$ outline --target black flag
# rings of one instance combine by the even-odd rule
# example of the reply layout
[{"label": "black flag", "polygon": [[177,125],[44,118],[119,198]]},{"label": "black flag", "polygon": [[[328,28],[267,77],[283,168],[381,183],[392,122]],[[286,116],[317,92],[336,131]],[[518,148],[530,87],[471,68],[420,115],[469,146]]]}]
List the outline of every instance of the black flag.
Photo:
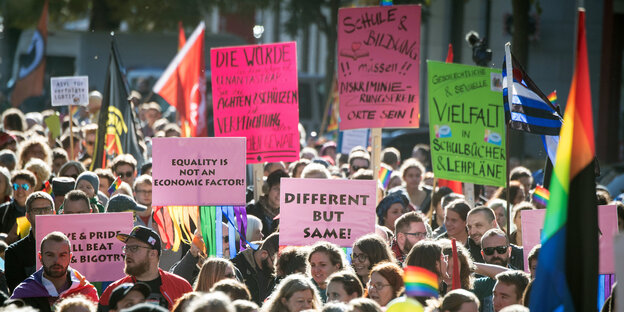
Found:
[{"label": "black flag", "polygon": [[111,50],[107,69],[105,86],[103,94],[103,99],[98,122],[98,130],[92,164],[90,170],[98,168],[106,168],[106,164],[107,156],[114,156],[122,154],[131,154],[137,161],[137,169],[141,167],[145,160],[144,154],[139,147],[134,112],[130,103],[128,100],[129,88],[124,74],[125,72],[121,62],[114,38],[111,44]]}]

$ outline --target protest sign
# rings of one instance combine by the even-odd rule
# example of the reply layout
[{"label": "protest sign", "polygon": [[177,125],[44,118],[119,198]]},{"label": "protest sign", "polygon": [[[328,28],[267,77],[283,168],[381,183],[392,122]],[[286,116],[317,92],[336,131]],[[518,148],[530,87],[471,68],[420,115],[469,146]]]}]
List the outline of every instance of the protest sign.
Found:
[{"label": "protest sign", "polygon": [[[615,205],[600,205],[598,209],[599,243],[599,274],[611,274],[615,273],[613,257],[613,244],[615,235],[618,233],[617,214],[617,210]],[[529,253],[534,246],[541,243],[541,234],[543,227],[546,209],[541,209],[537,210],[527,210],[521,211],[522,237],[525,269],[528,273],[528,263],[527,259]]]},{"label": "protest sign", "polygon": [[317,241],[322,240],[337,244],[342,247],[350,247],[360,236],[374,232],[376,200],[376,180],[344,180],[322,179],[292,179],[281,179],[280,206],[280,245],[291,246],[310,245]]},{"label": "protest sign", "polygon": [[370,129],[355,129],[351,130],[340,131],[338,139],[339,152],[343,154],[349,154],[352,148],[359,146],[366,148],[369,146],[370,134]]},{"label": "protest sign", "polygon": [[88,103],[88,76],[72,76],[68,77],[52,77],[50,82],[51,98],[51,105],[54,106],[81,105],[86,106]]},{"label": "protest sign", "polygon": [[427,61],[428,69],[429,117],[431,156],[434,174],[438,178],[494,186],[504,186],[506,179],[506,147],[504,113],[502,98],[502,77],[500,70],[466,65]]},{"label": "protest sign", "polygon": [[341,8],[338,13],[338,79],[340,106],[340,129],[373,128],[393,127],[414,128],[419,127],[419,84],[421,7],[417,5],[406,5],[404,6],[383,6],[360,8]]},{"label": "protest sign", "polygon": [[[614,260],[616,263],[616,273],[615,271],[616,276],[624,276],[624,235],[620,234],[615,237],[614,242]],[[615,293],[616,298],[624,298],[624,287],[616,287],[616,295]],[[616,303],[616,307],[618,312],[624,312],[624,304],[620,299],[619,303]]]},{"label": "protest sign", "polygon": [[[37,255],[40,251],[40,243],[47,234],[54,231],[60,231],[70,239],[72,256],[70,266],[86,276],[90,282],[103,281],[113,281],[125,276],[124,269],[124,256],[121,250],[125,244],[117,239],[116,235],[120,233],[130,233],[133,227],[133,213],[126,212],[122,213],[86,214],[52,215],[36,215],[36,230],[35,237],[36,241]],[[37,256],[37,268],[42,266]]]},{"label": "protest sign", "polygon": [[245,165],[245,138],[154,138],[152,143],[153,167],[152,172],[153,182],[152,205],[164,206],[175,205],[234,205],[245,204],[245,190],[246,186]]},{"label": "protest sign", "polygon": [[299,97],[297,77],[297,59],[295,42],[220,48],[211,48],[211,62],[215,137],[247,137],[247,163],[255,163],[298,160],[300,148],[298,126],[299,116],[298,101]]}]

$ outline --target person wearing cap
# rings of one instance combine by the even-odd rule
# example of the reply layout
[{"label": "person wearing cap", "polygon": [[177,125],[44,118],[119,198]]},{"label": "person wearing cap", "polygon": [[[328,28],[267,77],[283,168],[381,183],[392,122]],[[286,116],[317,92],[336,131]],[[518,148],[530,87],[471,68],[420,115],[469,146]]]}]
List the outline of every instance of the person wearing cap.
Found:
[{"label": "person wearing cap", "polygon": [[124,272],[128,275],[112,283],[103,293],[99,302],[99,311],[108,311],[110,308],[110,300],[111,294],[116,287],[124,283],[135,283],[138,281],[146,283],[150,287],[151,292],[147,298],[147,302],[153,302],[163,307],[171,309],[175,303],[177,299],[186,293],[192,291],[191,285],[184,279],[174,274],[164,271],[158,267],[161,250],[161,241],[159,235],[152,229],[142,226],[135,226],[130,234],[118,234],[117,238],[126,244],[123,248],[125,256],[125,263]]},{"label": "person wearing cap", "polygon": [[268,175],[265,184],[267,186],[265,195],[261,196],[258,202],[250,202],[246,208],[248,214],[258,217],[263,222],[263,228],[262,232],[265,237],[267,237],[276,230],[279,224],[279,220],[278,218],[280,205],[279,201],[280,195],[280,188],[281,178],[288,178],[289,176],[284,170],[278,170]]},{"label": "person wearing cap", "polygon": [[146,284],[142,282],[138,282],[136,283],[124,283],[116,287],[111,293],[109,301],[109,305],[110,307],[109,312],[115,312],[132,307],[145,301],[148,296],[150,295],[151,291],[150,287]]},{"label": "person wearing cap", "polygon": [[87,196],[89,198],[90,206],[92,206],[92,211],[101,213],[105,212],[105,207],[99,202],[98,198],[97,193],[99,189],[99,177],[94,173],[90,171],[85,171],[79,175],[76,181],[75,189],[83,191]]},{"label": "person wearing cap", "polygon": [[269,296],[275,284],[274,265],[274,260],[277,256],[279,245],[279,233],[273,233],[266,238],[256,250],[252,248],[248,248],[240,252],[231,260],[235,267],[241,273],[243,280],[251,295],[253,301],[259,305]]},{"label": "person wearing cap", "polygon": [[36,261],[35,263],[36,247],[35,233],[36,226],[35,219],[36,215],[47,215],[54,214],[54,202],[50,195],[44,192],[39,191],[31,194],[26,201],[26,216],[31,226],[29,234],[22,239],[10,245],[5,252],[5,268],[7,284],[11,292],[20,283],[29,276],[36,271]]},{"label": "person wearing cap", "polygon": [[17,286],[10,299],[22,299],[26,304],[35,308],[41,311],[52,311],[55,304],[60,300],[79,294],[94,302],[98,301],[97,289],[91,284],[87,280],[83,275],[69,266],[72,257],[71,248],[71,243],[65,234],[55,231],[46,235],[41,242],[40,249],[38,257],[43,267],[34,273]]}]

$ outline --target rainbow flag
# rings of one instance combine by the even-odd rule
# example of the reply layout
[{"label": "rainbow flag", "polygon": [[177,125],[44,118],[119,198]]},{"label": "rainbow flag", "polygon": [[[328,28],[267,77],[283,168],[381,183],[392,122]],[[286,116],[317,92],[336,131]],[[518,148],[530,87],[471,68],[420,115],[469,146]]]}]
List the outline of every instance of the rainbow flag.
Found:
[{"label": "rainbow flag", "polygon": [[540,185],[537,185],[532,196],[534,202],[536,202],[543,206],[546,206],[549,200],[550,195],[549,190]]},{"label": "rainbow flag", "polygon": [[387,168],[382,166],[380,169],[378,176],[378,180],[380,184],[381,187],[382,185],[384,189],[386,189],[390,181],[391,175],[393,171]]},{"label": "rainbow flag", "polygon": [[550,186],[550,197],[547,207],[541,241],[542,245],[538,260],[539,264],[531,292],[530,308],[531,312],[550,311],[596,311],[598,290],[598,241],[599,237],[595,190],[595,151],[592,109],[585,28],[585,11],[581,8],[578,13],[578,25],[575,67],[565,112],[556,159]]},{"label": "rainbow flag", "polygon": [[45,181],[43,191],[44,192],[48,194],[54,198],[53,191],[52,192],[52,187],[49,181]]},{"label": "rainbow flag", "polygon": [[117,177],[113,183],[111,185],[108,190],[109,196],[119,188],[122,182],[120,177]]},{"label": "rainbow flag", "polygon": [[550,101],[553,106],[557,107],[557,92],[555,89],[554,91],[550,93],[547,97],[549,101]]},{"label": "rainbow flag", "polygon": [[404,269],[404,273],[405,295],[412,297],[432,297],[436,298],[439,296],[438,287],[438,278],[436,274],[421,267],[412,266],[408,266]]}]

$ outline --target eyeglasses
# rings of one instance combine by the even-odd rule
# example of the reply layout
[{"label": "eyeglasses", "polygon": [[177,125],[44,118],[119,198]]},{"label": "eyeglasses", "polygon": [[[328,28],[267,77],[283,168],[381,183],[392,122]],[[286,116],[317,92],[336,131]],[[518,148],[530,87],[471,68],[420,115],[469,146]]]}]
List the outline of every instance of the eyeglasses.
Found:
[{"label": "eyeglasses", "polygon": [[92,146],[96,143],[93,141],[85,141],[86,145],[91,146]]},{"label": "eyeglasses", "polygon": [[357,259],[358,261],[363,262],[367,260],[368,258],[368,257],[365,253],[355,254],[357,253],[352,253],[352,259]]},{"label": "eyeglasses", "polygon": [[498,254],[503,254],[507,252],[508,248],[508,246],[504,245],[506,246],[500,246],[483,248],[482,250],[484,254],[489,256],[494,254],[495,250]]},{"label": "eyeglasses", "polygon": [[124,177],[128,178],[132,177],[134,172],[132,171],[126,171],[128,172],[123,173],[125,172],[118,172],[117,175],[118,176],[122,178]]},{"label": "eyeglasses", "polygon": [[140,249],[138,248],[152,249],[154,248],[147,247],[135,245],[128,246],[130,245],[126,245],[122,247],[122,252],[125,254],[129,252],[131,253],[135,253]]},{"label": "eyeglasses", "polygon": [[352,172],[354,173],[361,169],[368,169],[368,166],[364,167],[365,166],[352,166]]},{"label": "eyeglasses", "polygon": [[136,193],[141,194],[152,194],[152,190],[137,190]]},{"label": "eyeglasses", "polygon": [[427,232],[415,232],[413,233],[403,232],[403,234],[408,235],[412,235],[417,237],[418,238],[425,238],[427,236]]},{"label": "eyeglasses", "polygon": [[20,189],[21,187],[24,191],[28,191],[30,189],[30,185],[26,184],[27,183],[21,184],[13,183],[13,189],[16,191]]},{"label": "eyeglasses", "polygon": [[374,289],[378,291],[384,288],[384,287],[391,286],[390,284],[384,284],[378,283],[374,284],[372,283],[368,285],[369,290],[370,289]]},{"label": "eyeglasses", "polygon": [[34,215],[40,215],[52,211],[53,213],[54,209],[52,206],[46,206],[48,207],[32,208],[28,211],[28,213]]}]

